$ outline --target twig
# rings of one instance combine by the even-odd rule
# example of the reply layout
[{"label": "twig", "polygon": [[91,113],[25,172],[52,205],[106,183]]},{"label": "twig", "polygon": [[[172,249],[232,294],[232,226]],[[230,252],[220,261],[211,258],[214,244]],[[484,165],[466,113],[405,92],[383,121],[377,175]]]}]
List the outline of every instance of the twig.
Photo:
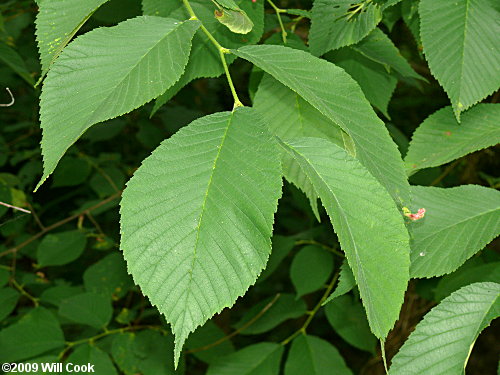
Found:
[{"label": "twig", "polygon": [[297,336],[302,333],[302,334],[306,334],[307,328],[321,307],[323,303],[327,298],[330,294],[339,276],[339,271],[337,271],[328,285],[323,295],[320,300],[309,314],[308,318],[307,318],[302,327],[297,330],[284,340],[281,343],[281,345],[286,345]]},{"label": "twig", "polygon": [[126,327],[110,330],[106,330],[101,333],[91,337],[71,342],[66,342],[66,347],[59,353],[58,358],[62,359],[67,352],[68,351],[75,346],[86,343],[91,343],[104,337],[114,334],[144,329],[149,329],[158,331],[165,335],[169,334],[159,326],[145,325],[139,325],[137,326],[132,326]]},{"label": "twig", "polygon": [[0,205],[16,210],[29,214],[31,214],[31,211],[15,206],[5,203],[0,201]]},{"label": "twig", "polygon": [[92,206],[78,213],[68,217],[47,227],[43,230],[37,233],[36,234],[20,244],[14,247],[4,251],[0,253],[0,257],[13,253],[15,253],[21,249],[42,236],[48,232],[57,228],[65,224],[102,206],[116,199],[121,196],[121,191]]},{"label": "twig", "polygon": [[96,163],[88,156],[81,152],[78,154],[87,161],[91,166],[91,167],[95,168],[98,173],[102,175],[102,176],[110,185],[115,192],[119,192],[120,190],[114,182],[112,178]]},{"label": "twig", "polygon": [[34,297],[25,290],[23,286],[18,283],[17,282],[13,277],[11,280],[12,285],[23,295],[29,299],[33,302],[35,307],[38,307],[39,305],[38,299]]},{"label": "twig", "polygon": [[276,6],[272,0],[267,0],[267,1],[275,11],[276,13],[281,30],[283,43],[286,44],[287,42],[287,33],[281,18],[281,13],[286,13],[286,10],[280,8]]},{"label": "twig", "polygon": [[11,98],[11,101],[9,103],[5,104],[0,104],[0,107],[9,107],[13,105],[14,105],[15,101],[15,99],[11,91],[7,86],[6,89],[6,90],[9,94]]},{"label": "twig", "polygon": [[457,159],[444,170],[442,174],[435,179],[430,185],[430,186],[434,186],[441,182],[458,164],[461,160],[462,159]]},{"label": "twig", "polygon": [[295,242],[295,246],[304,245],[315,245],[321,247],[326,250],[342,258],[346,257],[343,253],[334,248],[319,242],[315,240],[298,240]]},{"label": "twig", "polygon": [[220,339],[215,341],[210,344],[200,347],[184,351],[186,353],[193,353],[207,350],[220,344],[230,339],[246,329],[256,322],[261,317],[271,308],[281,295],[279,292],[259,313],[241,327],[230,334],[225,336]]},{"label": "twig", "polygon": [[87,212],[86,215],[89,220],[90,220],[101,236],[105,237],[105,234],[102,229],[98,222],[95,219],[90,212]]},{"label": "twig", "polygon": [[[243,106],[238,96],[230,74],[225,56],[225,55],[232,52],[228,49],[223,47],[204,25],[200,20],[200,28],[205,34],[212,43],[217,49],[221,60],[230,89],[234,100],[234,109]],[[189,0],[182,0],[184,5],[190,16],[192,20],[199,20],[189,2]]]},{"label": "twig", "polygon": [[41,221],[39,217],[36,213],[32,205],[28,202],[27,203],[28,205],[34,218],[41,230],[44,230],[45,228],[45,227]]}]

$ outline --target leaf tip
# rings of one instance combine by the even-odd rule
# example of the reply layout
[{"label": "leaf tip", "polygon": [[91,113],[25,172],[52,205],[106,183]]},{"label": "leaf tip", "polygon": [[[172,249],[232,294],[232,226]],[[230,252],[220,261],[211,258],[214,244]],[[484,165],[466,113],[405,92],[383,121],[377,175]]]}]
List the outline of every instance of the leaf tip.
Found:
[{"label": "leaf tip", "polygon": [[175,337],[174,344],[174,369],[177,370],[181,353],[183,345],[184,345],[186,339],[186,335],[184,333],[180,334],[175,333],[175,330],[174,332]]}]

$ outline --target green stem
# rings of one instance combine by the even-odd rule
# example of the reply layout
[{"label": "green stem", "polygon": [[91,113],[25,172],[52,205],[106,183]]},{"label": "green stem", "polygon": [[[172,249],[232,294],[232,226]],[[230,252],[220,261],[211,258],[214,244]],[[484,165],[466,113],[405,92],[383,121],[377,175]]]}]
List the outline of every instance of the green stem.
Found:
[{"label": "green stem", "polygon": [[387,362],[386,358],[385,347],[385,341],[381,339],[380,338],[381,351],[383,362],[386,375],[388,372]]},{"label": "green stem", "polygon": [[298,17],[293,20],[293,26],[292,24],[291,29],[292,33],[295,33],[296,28],[299,23],[302,19],[304,19],[303,15]]},{"label": "green stem", "polygon": [[243,105],[239,99],[235,87],[233,83],[225,57],[225,53],[229,53],[224,51],[226,50],[220,49],[219,48],[219,53],[221,60],[222,64],[223,64],[228,83],[234,100],[234,109],[238,107],[242,107]]},{"label": "green stem", "polygon": [[343,253],[334,248],[314,240],[298,240],[295,242],[295,246],[304,245],[315,245],[321,247],[326,250],[342,258],[346,257]]},{"label": "green stem", "polygon": [[91,343],[102,338],[110,335],[115,334],[144,329],[148,329],[155,330],[159,331],[165,335],[169,333],[165,331],[160,327],[158,326],[145,325],[140,326],[132,326],[126,327],[110,330],[106,330],[101,333],[91,337],[70,342],[66,342],[66,347],[60,352],[58,357],[60,361],[68,351],[75,346],[87,343]]},{"label": "green stem", "polygon": [[188,0],[182,0],[184,5],[186,8],[190,16],[190,17],[194,18],[198,19],[197,18]]},{"label": "green stem", "polygon": [[249,327],[264,315],[274,304],[279,298],[280,294],[278,293],[261,311],[241,327],[231,333],[212,343],[205,346],[187,350],[186,349],[185,353],[193,353],[207,350],[211,348],[221,344],[226,341],[237,335]]},{"label": "green stem", "polygon": [[296,331],[291,335],[281,342],[281,345],[286,345],[302,332],[305,336],[307,328],[321,307],[323,303],[329,296],[339,276],[339,271],[337,271],[328,285],[323,295],[320,300],[313,309],[312,311],[308,312],[308,316],[302,327]]},{"label": "green stem", "polygon": [[23,295],[29,299],[33,302],[35,307],[38,307],[39,305],[38,299],[34,297],[25,290],[23,286],[18,283],[13,277],[11,280],[13,286]]},{"label": "green stem", "polygon": [[286,13],[286,11],[285,9],[281,9],[276,6],[272,0],[267,0],[267,1],[275,11],[277,16],[278,20],[282,33],[282,38],[285,45],[287,42],[287,33],[285,29],[284,25],[281,18],[281,13]]},{"label": "green stem", "polygon": [[[225,54],[229,54],[230,50],[221,46],[221,45],[210,32],[203,24],[200,19],[201,26],[200,27],[201,29],[212,43],[217,49],[219,51],[219,55],[228,81],[234,101],[234,108],[243,106],[238,96],[229,71],[226,59],[225,58]],[[182,0],[191,18],[192,19],[199,20],[191,6],[188,0]]]}]

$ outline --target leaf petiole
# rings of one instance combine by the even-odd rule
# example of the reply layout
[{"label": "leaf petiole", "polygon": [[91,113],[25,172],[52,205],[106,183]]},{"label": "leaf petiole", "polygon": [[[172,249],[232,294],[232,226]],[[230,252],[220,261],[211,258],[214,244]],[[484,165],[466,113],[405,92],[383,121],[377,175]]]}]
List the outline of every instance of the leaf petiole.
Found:
[{"label": "leaf petiole", "polygon": [[[230,74],[225,55],[231,53],[229,49],[222,47],[221,45],[204,25],[200,20],[201,25],[200,27],[201,29],[216,48],[219,52],[219,54],[227,79],[234,101],[234,105],[233,109],[244,106],[243,105],[238,96]],[[183,0],[183,3],[187,10],[191,18],[199,20],[191,6],[188,0]],[[219,5],[214,2],[217,6]]]}]

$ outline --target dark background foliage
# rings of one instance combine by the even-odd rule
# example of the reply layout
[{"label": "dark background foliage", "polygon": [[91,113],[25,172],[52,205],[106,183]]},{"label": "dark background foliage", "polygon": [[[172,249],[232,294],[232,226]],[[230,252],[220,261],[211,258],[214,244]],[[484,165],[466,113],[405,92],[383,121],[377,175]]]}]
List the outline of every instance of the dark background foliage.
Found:
[{"label": "dark background foliage", "polygon": [[[55,173],[36,194],[32,192],[42,172],[38,110],[39,89],[34,89],[8,66],[0,62],[0,103],[8,103],[9,97],[3,88],[10,87],[16,100],[13,106],[0,109],[0,201],[29,209],[31,214],[0,208],[0,329],[10,326],[39,304],[59,316],[67,342],[90,342],[111,355],[119,372],[133,373],[134,365],[125,363],[116,353],[116,336],[132,333],[143,338],[144,346],[160,337],[143,332],[168,333],[168,326],[128,276],[119,249],[119,194],[134,171],[160,142],[194,119],[204,115],[231,108],[233,101],[224,78],[197,80],[180,91],[177,96],[150,118],[152,103],[129,114],[93,127],[64,156]],[[342,258],[336,250],[339,246],[325,212],[321,224],[315,220],[305,196],[291,185],[286,184],[277,215],[274,233],[282,237],[274,240],[288,252],[275,272],[254,287],[230,309],[226,309],[212,320],[215,325],[188,343],[186,356],[181,367],[189,374],[203,374],[212,357],[261,341],[281,341],[301,327],[307,319],[302,303],[312,310],[324,294],[323,289],[305,295],[302,302],[292,301],[287,308],[293,317],[265,332],[252,335],[240,331],[222,344],[200,351],[192,349],[209,346],[238,329],[240,318],[248,320],[257,313],[254,328],[264,316],[267,302],[277,304],[285,293],[296,293],[290,279],[290,266],[294,257],[305,245],[316,244],[332,251],[336,268],[342,264]],[[408,26],[400,19],[389,29],[389,19],[382,26],[416,71],[429,81],[418,88],[399,81],[389,106],[390,120],[379,114],[389,125],[391,132],[403,153],[414,130],[430,113],[449,104],[446,95],[431,75]],[[498,148],[490,148],[469,155],[447,165],[422,171],[412,177],[412,183],[448,187],[471,183],[494,187],[500,186]],[[1,4],[0,43],[6,43],[17,51],[36,81],[40,71],[34,33],[35,3],[31,1],[5,1]],[[424,314],[436,304],[435,291],[441,279],[411,281],[399,321],[387,340],[388,358],[392,357]],[[337,347],[355,374],[383,374],[380,352],[374,346],[373,353],[360,350],[346,342],[328,322],[323,309],[319,309],[307,331],[327,340]],[[68,320],[61,308],[64,300],[83,291],[84,287],[109,296],[114,316],[105,330]],[[498,328],[498,321],[482,335],[474,348],[468,367],[468,374],[495,374],[498,349],[493,327]],[[80,34],[99,26],[110,26],[141,13],[139,0],[113,0],[98,11],[80,31]],[[37,254],[39,247],[48,241],[68,241],[60,233],[83,233],[67,246],[61,245],[62,255],[73,259],[62,266],[50,259],[43,262]],[[230,67],[244,105],[250,105],[253,78],[249,63],[239,60]],[[472,265],[498,260],[498,242],[494,242],[459,269],[456,273]],[[279,31],[274,13],[267,10],[265,38],[274,37]],[[304,0],[282,0],[282,7],[309,9],[312,2]],[[294,33],[306,40],[309,24],[305,20],[298,23]],[[63,351],[48,352],[65,360],[77,347],[70,343]],[[171,361],[171,349],[157,354],[165,362]],[[155,370],[134,369],[145,374],[161,370],[152,366]],[[487,102],[497,102],[499,95],[497,91]],[[172,345],[167,339],[162,345]]]}]

